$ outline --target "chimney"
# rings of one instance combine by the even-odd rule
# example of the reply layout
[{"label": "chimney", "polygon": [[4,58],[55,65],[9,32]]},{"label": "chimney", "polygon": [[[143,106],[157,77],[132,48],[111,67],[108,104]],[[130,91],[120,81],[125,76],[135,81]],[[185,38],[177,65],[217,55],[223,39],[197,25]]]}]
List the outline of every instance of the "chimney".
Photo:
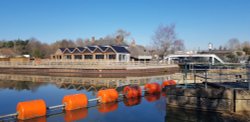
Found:
[{"label": "chimney", "polygon": [[94,35],[91,39],[91,44],[94,44],[95,43],[95,39]]},{"label": "chimney", "polygon": [[135,47],[136,45],[136,43],[134,39],[133,39],[131,43],[131,46]]}]

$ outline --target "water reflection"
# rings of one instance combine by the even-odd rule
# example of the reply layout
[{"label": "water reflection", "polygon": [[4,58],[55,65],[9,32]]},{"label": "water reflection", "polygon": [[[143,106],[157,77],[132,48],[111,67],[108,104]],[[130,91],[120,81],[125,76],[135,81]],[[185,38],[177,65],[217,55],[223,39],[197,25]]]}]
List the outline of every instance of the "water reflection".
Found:
[{"label": "water reflection", "polygon": [[196,110],[180,109],[182,108],[167,107],[166,111],[167,111],[165,118],[165,121],[168,122],[220,122],[229,121],[225,119],[227,118],[223,118],[221,114],[220,113],[212,112],[208,112]]},{"label": "water reflection", "polygon": [[149,102],[153,102],[160,99],[161,95],[161,93],[157,93],[153,94],[149,94],[145,96],[144,96],[147,101]]},{"label": "water reflection", "polygon": [[42,117],[40,117],[32,119],[24,120],[18,120],[18,122],[46,122],[47,120],[46,121],[46,116]]},{"label": "water reflection", "polygon": [[87,108],[84,108],[75,110],[71,111],[65,111],[64,119],[66,122],[70,122],[83,119],[87,117],[88,115],[88,109]]},{"label": "water reflection", "polygon": [[95,78],[89,77],[66,77],[46,76],[30,75],[4,74],[0,74],[0,89],[13,89],[18,91],[23,90],[30,90],[35,91],[39,86],[43,86],[48,84],[49,83],[55,84],[58,88],[67,89],[71,89],[91,91],[97,91],[101,89],[112,88],[117,88],[124,85],[131,84],[135,84],[141,86],[149,82],[161,82],[166,79],[170,79],[170,75],[147,76],[135,77],[131,77],[111,78],[99,78],[93,77]]},{"label": "water reflection", "polygon": [[133,106],[137,105],[141,103],[141,97],[137,98],[125,99],[123,101],[124,105],[130,107],[128,106]]},{"label": "water reflection", "polygon": [[[0,115],[2,115],[15,112],[16,104],[21,101],[25,101],[35,99],[45,99],[47,106],[57,105],[61,103],[62,97],[68,94],[82,93],[86,94],[90,98],[96,98],[94,93],[100,89],[111,88],[115,88],[119,89],[119,86],[130,84],[134,84],[143,85],[149,82],[160,82],[166,79],[171,79],[171,75],[144,76],[138,77],[105,78],[77,77],[63,77],[47,76],[25,75],[12,75],[0,74],[0,94],[2,101],[0,101],[0,109],[1,107]],[[147,122],[171,122],[200,121],[204,122],[209,121],[213,121],[218,122],[227,120],[218,113],[205,112],[188,110],[166,107],[166,99],[164,94],[154,94],[152,95],[146,95],[142,97],[134,99],[122,99],[121,101],[107,104],[97,104],[96,102],[90,103],[89,108],[80,109],[72,111],[67,111],[59,112],[54,116],[42,117],[24,121],[27,122],[36,122],[73,121],[80,121],[93,122],[97,121],[102,122],[136,122],[140,121]]]}]

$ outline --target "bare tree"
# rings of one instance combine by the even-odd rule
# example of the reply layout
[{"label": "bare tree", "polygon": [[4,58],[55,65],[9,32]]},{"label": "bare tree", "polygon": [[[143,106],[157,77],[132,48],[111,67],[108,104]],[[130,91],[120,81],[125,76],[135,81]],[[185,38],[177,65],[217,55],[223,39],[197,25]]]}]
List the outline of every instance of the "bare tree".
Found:
[{"label": "bare tree", "polygon": [[173,43],[172,50],[174,52],[179,51],[183,51],[185,48],[183,40],[177,39],[179,40],[175,40]]},{"label": "bare tree", "polygon": [[77,39],[76,39],[75,43],[77,47],[83,47],[84,46],[84,42],[83,39],[79,38]]},{"label": "bare tree", "polygon": [[122,29],[118,29],[115,34],[115,40],[118,45],[121,45],[127,42],[124,42],[126,38],[128,38],[130,36],[130,32],[126,32],[128,31]]},{"label": "bare tree", "polygon": [[227,49],[237,51],[235,50],[239,50],[241,48],[240,43],[240,42],[237,38],[233,38],[229,40],[228,41],[226,45]]},{"label": "bare tree", "polygon": [[26,46],[26,47],[28,50],[29,54],[32,54],[30,55],[36,58],[44,58],[47,53],[47,48],[43,48],[44,46],[44,44],[43,44],[38,40],[34,38],[31,38]]},{"label": "bare tree", "polygon": [[154,36],[153,37],[153,43],[155,48],[158,52],[159,56],[163,58],[165,56],[170,53],[170,50],[172,45],[174,41],[176,41],[175,25],[173,24],[169,25],[165,25],[167,26],[161,25],[159,26],[155,32]]},{"label": "bare tree", "polygon": [[248,41],[246,41],[242,43],[242,50],[247,54],[245,55],[250,55],[250,42]]}]

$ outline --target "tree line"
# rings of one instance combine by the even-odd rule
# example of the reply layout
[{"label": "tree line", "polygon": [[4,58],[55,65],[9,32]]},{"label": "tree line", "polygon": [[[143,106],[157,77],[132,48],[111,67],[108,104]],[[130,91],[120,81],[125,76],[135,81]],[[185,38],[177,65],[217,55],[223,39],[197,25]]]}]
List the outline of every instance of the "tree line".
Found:
[{"label": "tree line", "polygon": [[[119,29],[114,33],[106,36],[102,38],[96,39],[94,37],[85,39],[79,38],[75,40],[66,39],[58,40],[50,44],[44,43],[39,40],[32,38],[25,40],[20,39],[12,40],[0,40],[0,47],[2,50],[7,49],[12,49],[15,53],[20,55],[27,54],[31,55],[32,57],[39,58],[49,58],[51,54],[53,54],[58,48],[69,47],[81,47],[95,45],[124,45],[128,46],[128,37],[130,37],[130,33],[123,29]],[[172,54],[179,51],[185,51],[185,46],[184,41],[177,36],[174,23],[169,25],[159,25],[155,31],[152,37],[152,44],[147,48],[156,54],[161,58],[169,54]],[[240,53],[243,52],[248,56],[250,55],[250,42],[246,41],[241,43],[237,38],[232,38],[223,46],[219,46],[219,48],[213,50],[227,50],[238,53],[227,55],[228,58],[233,59],[237,58],[244,55]]]},{"label": "tree line", "polygon": [[10,49],[17,55],[23,55],[27,54],[35,58],[50,58],[50,55],[54,53],[58,48],[75,47],[81,47],[95,45],[128,45],[127,40],[126,40],[129,35],[130,37],[130,33],[124,30],[120,29],[113,34],[109,35],[108,35],[102,38],[96,39],[93,36],[90,40],[89,38],[85,39],[79,38],[75,40],[66,39],[58,40],[53,43],[50,44],[41,42],[41,41],[35,38],[31,38],[26,40],[19,39],[11,40],[0,40],[0,48],[4,53],[4,50],[10,50]]}]

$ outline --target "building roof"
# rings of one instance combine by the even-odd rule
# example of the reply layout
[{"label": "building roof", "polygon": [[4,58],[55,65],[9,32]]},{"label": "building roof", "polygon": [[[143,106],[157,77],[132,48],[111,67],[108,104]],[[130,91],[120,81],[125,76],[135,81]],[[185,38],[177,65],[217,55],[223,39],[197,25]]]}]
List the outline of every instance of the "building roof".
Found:
[{"label": "building roof", "polygon": [[3,57],[7,57],[16,56],[17,55],[13,49],[9,48],[1,48],[0,51],[0,56]]},{"label": "building roof", "polygon": [[107,51],[105,50],[109,47],[105,46],[99,46],[99,48],[103,51]]},{"label": "building roof", "polygon": [[110,46],[118,53],[130,53],[125,47],[121,46]]},{"label": "building roof", "polygon": [[97,48],[94,46],[87,46],[87,48],[91,51],[93,51]]},{"label": "building roof", "polygon": [[150,51],[146,50],[146,48],[140,45],[131,45],[128,49],[131,53],[131,57],[138,58],[139,60],[139,57],[143,57],[141,58],[145,57],[150,58],[148,57],[152,58],[152,57],[149,52]]},{"label": "building roof", "polygon": [[60,52],[65,52],[63,51],[67,48],[60,48],[58,49],[62,51]]},{"label": "building roof", "polygon": [[68,48],[70,52],[73,52],[75,49],[76,48]]},{"label": "building roof", "polygon": [[84,51],[85,48],[83,47],[77,47],[80,51],[80,52]]},{"label": "building roof", "polygon": [[123,46],[86,46],[88,47],[84,47],[68,48],[59,48],[59,50],[60,50],[64,53],[75,53],[75,51],[73,51],[77,49],[81,52],[82,52],[86,49],[92,52],[96,50],[96,49],[100,49],[100,51],[104,52],[108,50],[108,48],[109,48],[113,50],[117,53],[131,53]]}]

